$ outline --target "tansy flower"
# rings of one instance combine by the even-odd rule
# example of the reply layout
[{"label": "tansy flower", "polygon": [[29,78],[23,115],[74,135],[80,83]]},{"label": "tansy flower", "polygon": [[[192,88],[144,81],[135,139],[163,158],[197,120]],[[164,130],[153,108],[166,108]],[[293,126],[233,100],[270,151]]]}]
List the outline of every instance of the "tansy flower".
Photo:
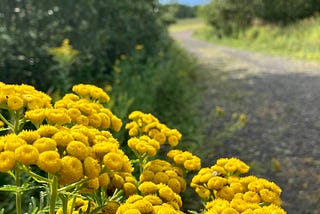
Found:
[{"label": "tansy flower", "polygon": [[35,110],[30,110],[26,112],[25,113],[25,118],[30,120],[33,124],[40,125],[42,123],[46,116],[46,110],[44,109],[33,109]]},{"label": "tansy flower", "polygon": [[71,122],[71,118],[68,116],[67,112],[63,109],[47,109],[46,112],[46,120],[48,123],[49,124],[55,125],[56,124],[63,125]]},{"label": "tansy flower", "polygon": [[170,201],[174,199],[175,198],[175,194],[171,188],[167,186],[163,186],[163,187],[159,189],[159,196],[166,201]]},{"label": "tansy flower", "polygon": [[60,131],[56,133],[52,136],[52,138],[57,144],[57,146],[62,147],[66,147],[70,142],[74,140],[74,139],[70,132],[68,131]]},{"label": "tansy flower", "polygon": [[60,172],[59,183],[63,185],[69,184],[75,182],[76,182],[82,178],[83,176],[83,167],[81,161],[75,157],[70,156],[66,156],[61,159],[62,163]]},{"label": "tansy flower", "polygon": [[214,190],[218,190],[223,188],[227,183],[227,179],[223,178],[224,177],[215,176],[213,177],[211,177],[208,181],[207,185],[209,189]]},{"label": "tansy flower", "polygon": [[264,202],[271,203],[277,199],[277,195],[273,192],[267,189],[263,189],[259,191],[259,193],[261,197],[261,198]]},{"label": "tansy flower", "polygon": [[229,201],[231,201],[234,196],[234,193],[232,189],[228,186],[225,186],[217,192],[217,196],[223,199],[225,199]]},{"label": "tansy flower", "polygon": [[53,174],[57,173],[60,169],[62,164],[59,153],[55,151],[45,151],[39,155],[39,158],[37,164],[39,167],[41,169],[46,172]]},{"label": "tansy flower", "polygon": [[169,176],[164,172],[160,172],[162,171],[158,172],[154,175],[153,181],[157,184],[163,183],[166,184],[169,180]]},{"label": "tansy flower", "polygon": [[109,202],[105,202],[107,203],[103,206],[102,211],[109,214],[114,214],[118,211],[117,210],[119,207],[120,206],[118,202],[114,201],[107,201]]},{"label": "tansy flower", "polygon": [[5,136],[4,136],[3,140],[4,140],[5,145],[4,149],[8,151],[16,151],[14,150],[21,146],[27,144],[27,142],[21,138],[14,134],[10,134]]},{"label": "tansy flower", "polygon": [[167,183],[168,186],[176,193],[180,193],[181,191],[182,190],[180,181],[176,178],[170,178]]},{"label": "tansy flower", "polygon": [[147,195],[156,193],[158,189],[158,186],[152,182],[142,182],[144,183],[140,184],[138,188],[140,192],[144,195]]},{"label": "tansy flower", "polygon": [[148,194],[150,195],[147,195],[143,198],[148,201],[153,205],[161,205],[163,203],[161,199],[162,198],[157,197],[159,196]]},{"label": "tansy flower", "polygon": [[126,183],[123,185],[123,189],[124,191],[126,196],[130,196],[131,195],[136,194],[137,190],[136,186],[134,184],[130,183]]},{"label": "tansy flower", "polygon": [[22,130],[24,131],[21,131],[18,135],[21,139],[25,140],[27,143],[32,144],[33,142],[41,137],[39,133],[36,131]]},{"label": "tansy flower", "polygon": [[101,169],[99,162],[95,159],[91,157],[86,157],[83,164],[84,166],[84,171],[85,175],[89,177],[90,178],[95,178],[99,176]]},{"label": "tansy flower", "polygon": [[40,126],[37,130],[37,131],[40,135],[42,137],[51,137],[60,130],[57,127],[49,125],[44,125]]},{"label": "tansy flower", "polygon": [[142,213],[138,210],[140,209],[129,209],[125,211],[124,210],[123,214],[140,214]]},{"label": "tansy flower", "polygon": [[8,108],[12,110],[17,110],[21,109],[24,105],[24,103],[23,99],[17,96],[9,96],[8,100],[7,101]]},{"label": "tansy flower", "polygon": [[19,147],[15,150],[15,157],[16,161],[23,164],[29,166],[27,165],[36,164],[39,157],[39,153],[37,149],[34,146],[30,145],[23,145]]},{"label": "tansy flower", "polygon": [[16,161],[15,160],[15,153],[11,151],[5,151],[0,153],[0,172],[7,172],[13,169],[15,165]]},{"label": "tansy flower", "polygon": [[103,159],[104,164],[107,169],[117,171],[121,169],[123,165],[123,161],[121,155],[117,153],[113,152],[109,152],[111,153],[106,154]]},{"label": "tansy flower", "polygon": [[110,178],[108,174],[109,173],[101,173],[103,174],[99,175],[99,183],[101,187],[107,187],[110,183]]},{"label": "tansy flower", "polygon": [[249,191],[245,192],[243,196],[243,200],[245,200],[247,202],[253,203],[257,203],[261,202],[261,199],[258,193],[252,191]]},{"label": "tansy flower", "polygon": [[38,153],[41,153],[45,151],[55,151],[56,149],[57,144],[56,143],[53,139],[45,137],[41,137],[43,138],[37,139],[37,140],[33,142],[33,146],[40,152]]},{"label": "tansy flower", "polygon": [[89,125],[89,118],[83,115],[80,115],[80,116],[76,118],[76,123],[82,125],[86,126]]},{"label": "tansy flower", "polygon": [[114,130],[118,132],[118,130],[119,132],[122,126],[122,122],[118,117],[114,116],[112,116],[111,119],[111,123]]},{"label": "tansy flower", "polygon": [[81,160],[83,160],[87,157],[88,153],[88,152],[87,148],[85,144],[79,141],[71,141],[67,146],[67,148],[66,149],[69,155],[76,157]]}]

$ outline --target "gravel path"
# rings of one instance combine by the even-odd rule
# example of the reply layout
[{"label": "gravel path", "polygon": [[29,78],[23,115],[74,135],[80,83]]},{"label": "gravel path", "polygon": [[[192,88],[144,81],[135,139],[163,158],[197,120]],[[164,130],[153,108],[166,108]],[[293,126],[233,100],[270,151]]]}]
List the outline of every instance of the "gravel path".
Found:
[{"label": "gravel path", "polygon": [[180,44],[195,56],[199,62],[199,75],[204,93],[204,100],[203,107],[205,114],[209,114],[217,106],[222,106],[230,112],[241,112],[246,114],[248,118],[248,124],[232,138],[224,142],[224,146],[217,150],[221,156],[236,156],[251,164],[254,173],[274,181],[282,187],[283,191],[282,197],[283,201],[283,206],[289,214],[320,214],[320,65],[289,59],[259,54],[248,51],[236,50],[231,48],[214,45],[191,38],[192,31],[186,31],[171,34]]}]

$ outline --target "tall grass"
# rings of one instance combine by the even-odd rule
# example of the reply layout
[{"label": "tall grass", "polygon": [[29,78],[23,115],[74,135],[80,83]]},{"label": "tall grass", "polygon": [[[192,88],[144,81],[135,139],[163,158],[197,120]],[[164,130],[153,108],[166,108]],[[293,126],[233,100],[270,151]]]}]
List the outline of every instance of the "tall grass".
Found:
[{"label": "tall grass", "polygon": [[320,62],[320,16],[308,18],[287,26],[283,26],[268,24],[255,25],[246,30],[237,37],[225,37],[219,38],[215,36],[215,32],[213,28],[207,26],[196,31],[195,36],[197,38],[218,44],[231,46],[243,49],[248,49],[275,55],[280,55],[295,58],[303,59]]}]

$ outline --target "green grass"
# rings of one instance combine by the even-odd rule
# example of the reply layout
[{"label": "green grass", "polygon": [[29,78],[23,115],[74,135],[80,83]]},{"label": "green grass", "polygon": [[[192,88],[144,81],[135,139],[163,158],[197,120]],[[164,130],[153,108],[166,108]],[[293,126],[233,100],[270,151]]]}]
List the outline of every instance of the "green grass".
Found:
[{"label": "green grass", "polygon": [[176,23],[172,25],[169,26],[169,32],[173,33],[180,32],[188,30],[199,30],[204,28],[205,27],[205,23],[199,18],[190,18],[186,19],[178,19]]},{"label": "green grass", "polygon": [[182,29],[186,30],[188,28],[194,30],[194,37],[217,44],[235,47],[236,48],[253,50],[259,52],[275,55],[279,55],[283,56],[311,61],[320,62],[320,16],[303,20],[287,26],[282,26],[266,24],[259,26],[253,26],[235,38],[228,37],[216,38],[214,29],[204,24],[201,19],[179,21],[176,25],[170,28],[174,30]]}]

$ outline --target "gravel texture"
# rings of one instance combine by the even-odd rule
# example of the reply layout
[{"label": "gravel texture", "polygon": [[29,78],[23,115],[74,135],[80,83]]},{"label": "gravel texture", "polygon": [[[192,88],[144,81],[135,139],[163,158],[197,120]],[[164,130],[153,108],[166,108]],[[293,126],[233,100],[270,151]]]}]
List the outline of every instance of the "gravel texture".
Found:
[{"label": "gravel texture", "polygon": [[[320,65],[312,63],[273,56],[269,56],[252,52],[223,47],[193,39],[191,30],[172,34],[172,35],[180,44],[197,58],[199,63],[199,68],[198,72],[201,86],[203,90],[203,111],[205,116],[215,109],[215,106],[221,106],[230,112],[241,112],[246,114],[248,119],[247,125],[232,138],[225,140],[224,146],[217,148],[207,143],[207,150],[214,149],[218,156],[235,156],[251,164],[253,174],[265,177],[277,183],[283,190],[282,196],[284,209],[290,214],[320,214]],[[212,123],[216,121],[207,121]]]}]

